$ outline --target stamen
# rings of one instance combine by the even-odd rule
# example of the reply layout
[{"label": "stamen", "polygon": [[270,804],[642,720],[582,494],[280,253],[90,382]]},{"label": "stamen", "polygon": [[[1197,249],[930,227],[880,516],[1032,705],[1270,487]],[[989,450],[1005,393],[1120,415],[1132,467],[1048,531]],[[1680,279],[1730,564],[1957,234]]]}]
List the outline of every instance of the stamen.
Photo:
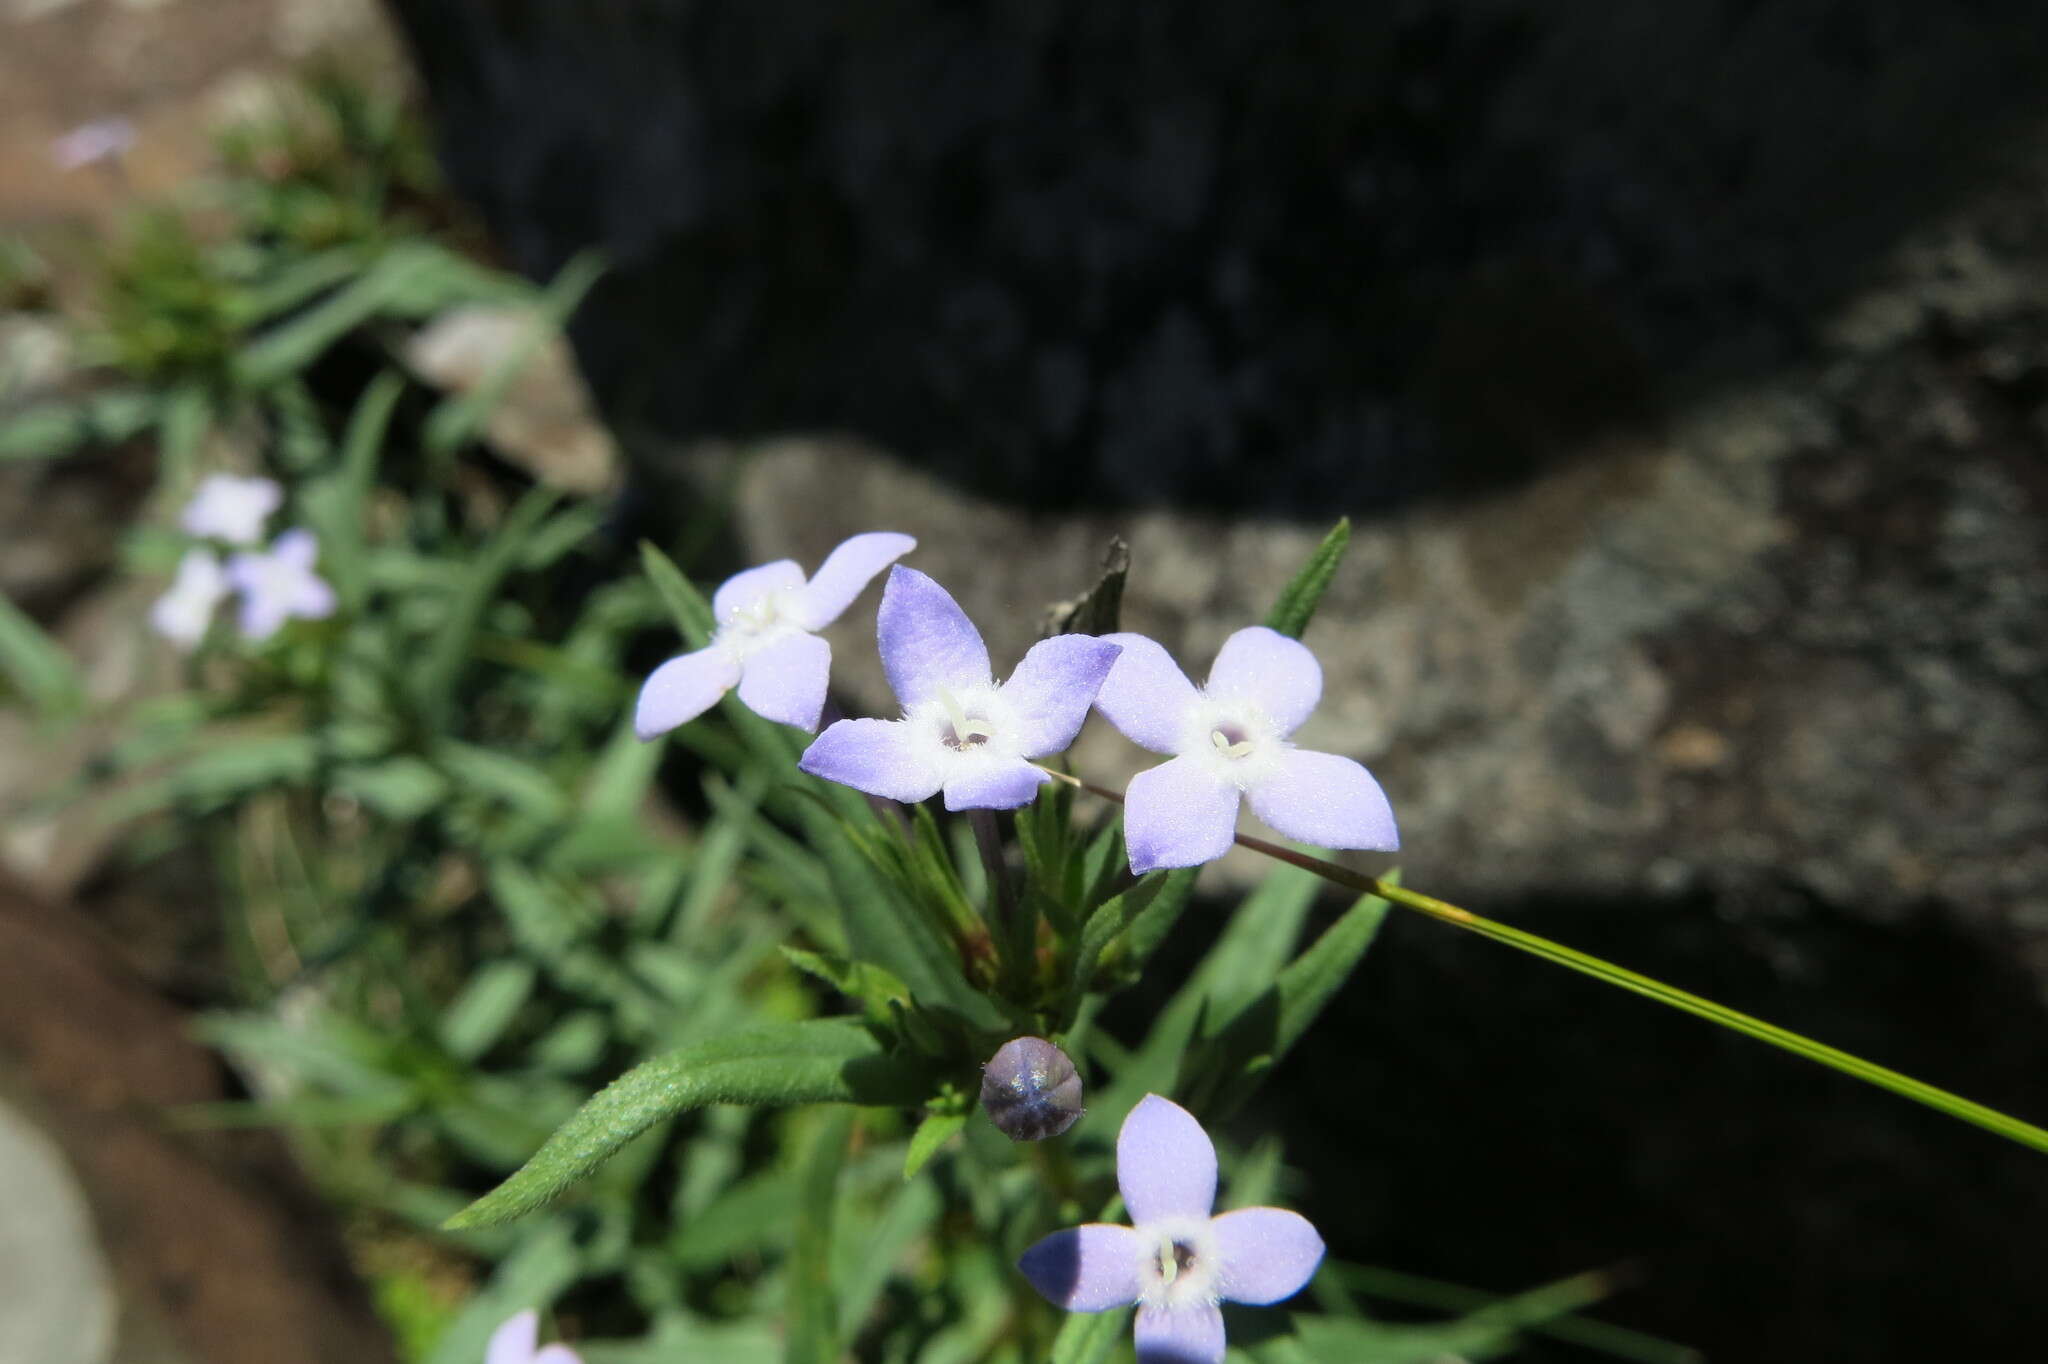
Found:
[{"label": "stamen", "polygon": [[1243,758],[1253,750],[1253,744],[1249,739],[1220,726],[1211,730],[1211,743],[1221,755],[1235,759]]},{"label": "stamen", "polygon": [[936,695],[948,718],[949,737],[944,740],[949,747],[959,750],[978,748],[992,737],[992,731],[984,719],[967,715],[950,691],[942,687],[936,690]]}]

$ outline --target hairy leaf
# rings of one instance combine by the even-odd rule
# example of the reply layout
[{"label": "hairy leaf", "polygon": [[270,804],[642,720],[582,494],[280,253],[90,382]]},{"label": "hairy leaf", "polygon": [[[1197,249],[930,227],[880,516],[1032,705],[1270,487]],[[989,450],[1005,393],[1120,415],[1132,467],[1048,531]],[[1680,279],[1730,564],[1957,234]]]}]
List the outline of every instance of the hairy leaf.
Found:
[{"label": "hairy leaf", "polygon": [[1279,597],[1265,624],[1280,633],[1298,639],[1305,630],[1340,563],[1350,537],[1349,518],[1340,519]]},{"label": "hairy leaf", "polygon": [[808,1103],[910,1104],[927,1092],[919,1066],[891,1057],[866,1027],[850,1020],[816,1020],[739,1031],[689,1046],[645,1062],[593,1097],[512,1177],[449,1221],[450,1229],[503,1223],[539,1208],[588,1175],[634,1137],[661,1120],[688,1109],[716,1103],[774,1106]]}]

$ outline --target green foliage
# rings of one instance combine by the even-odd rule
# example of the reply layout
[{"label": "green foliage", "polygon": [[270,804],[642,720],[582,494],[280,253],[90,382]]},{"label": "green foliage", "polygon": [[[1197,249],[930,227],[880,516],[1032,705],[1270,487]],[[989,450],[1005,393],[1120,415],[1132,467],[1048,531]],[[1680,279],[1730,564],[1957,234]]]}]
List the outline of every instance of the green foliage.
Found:
[{"label": "green foliage", "polygon": [[1297,639],[1304,633],[1325,591],[1334,577],[1350,538],[1349,518],[1341,518],[1331,530],[1304,566],[1284,589],[1265,622],[1269,628]]},{"label": "green foliage", "polygon": [[[563,324],[600,270],[586,257],[541,290],[476,264],[405,113],[326,75],[280,118],[230,134],[202,215],[181,206],[142,215],[107,253],[90,350],[111,373],[98,392],[0,419],[0,459],[43,459],[151,440],[166,505],[186,494],[222,433],[258,434],[263,468],[289,485],[283,520],[313,528],[341,609],[253,646],[214,632],[186,672],[194,691],[121,717],[93,772],[114,783],[100,814],[134,824],[134,860],[201,852],[213,860],[235,979],[202,1029],[246,1074],[254,1099],[181,1111],[184,1124],[279,1124],[359,1219],[436,1248],[467,1281],[467,1298],[439,1298],[417,1277],[379,1272],[379,1297],[416,1361],[471,1364],[512,1311],[562,1302],[613,1337],[577,1343],[588,1364],[668,1360],[1027,1364],[1128,1359],[1129,1313],[1062,1316],[1038,1300],[1012,1266],[1030,1240],[1114,1199],[1111,1145],[1124,1113],[1145,1091],[1169,1092],[1215,1124],[1242,1109],[1356,971],[1388,906],[1367,895],[1315,932],[1318,881],[1286,869],[1234,905],[1199,899],[1193,869],[1132,878],[1115,810],[1062,784],[981,835],[931,809],[893,810],[796,770],[806,739],[730,699],[662,745],[638,742],[628,718],[640,661],[707,642],[715,626],[705,596],[663,547],[614,544],[606,508],[539,488],[480,448],[523,351],[460,396],[430,394],[388,362],[411,328],[464,303],[511,303],[535,317],[534,346]],[[1415,1327],[1373,1321],[1334,1265],[1318,1313],[1272,1314],[1238,1344],[1257,1361],[1486,1356],[1564,1318],[1586,1295],[1431,1303],[1450,1319]],[[1067,1135],[1033,1148],[1011,1144],[978,1113],[980,1067],[1003,1041],[1027,1032],[1067,1046],[1091,1081],[1087,1116]],[[70,664],[35,624],[0,602],[0,663],[15,697],[55,719],[86,704]],[[1341,521],[1282,595],[1268,623],[1299,636],[1336,571],[1349,530]],[[1128,563],[1117,554],[1056,627],[1113,629]],[[1266,1195],[1285,1181],[1277,1139],[1242,1159],[1217,1127],[1239,1193]],[[1104,1001],[1136,985],[1168,997],[1147,1026],[1112,1036]],[[163,572],[183,543],[164,530],[133,537],[130,561]],[[1157,981],[1158,962],[1200,953],[1178,988]]]},{"label": "green foliage", "polygon": [[449,1222],[452,1227],[482,1226],[522,1216],[556,1197],[656,1123],[687,1109],[711,1103],[778,1105],[809,1103],[900,1104],[913,1101],[922,1092],[919,1068],[887,1055],[881,1043],[863,1026],[840,1020],[816,1020],[726,1034],[641,1064],[591,1099],[510,1179]]}]

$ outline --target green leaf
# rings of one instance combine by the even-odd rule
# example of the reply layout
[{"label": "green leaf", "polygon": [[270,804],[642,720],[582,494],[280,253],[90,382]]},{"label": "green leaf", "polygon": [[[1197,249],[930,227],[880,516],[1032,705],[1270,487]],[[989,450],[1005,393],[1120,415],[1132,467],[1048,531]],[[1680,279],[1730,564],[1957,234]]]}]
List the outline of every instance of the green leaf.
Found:
[{"label": "green leaf", "polygon": [[159,415],[161,403],[157,395],[146,390],[119,388],[98,392],[74,401],[40,403],[26,407],[0,422],[0,462],[49,458],[68,454],[86,445],[117,445],[142,433]]},{"label": "green leaf", "polygon": [[650,542],[642,541],[641,548],[643,568],[689,647],[695,649],[705,647],[715,630],[716,624],[709,604],[668,556]]},{"label": "green leaf", "polygon": [[539,822],[552,822],[565,816],[569,798],[549,775],[525,761],[504,752],[454,740],[443,740],[432,745],[428,757],[461,788],[486,795]]},{"label": "green leaf", "polygon": [[1218,978],[1210,987],[1213,1017],[1225,1020],[1198,1057],[1185,1070],[1198,1078],[1190,1100],[1212,1118],[1224,1118],[1250,1097],[1267,1071],[1282,1060],[1348,980],[1374,939],[1391,905],[1380,897],[1366,894],[1308,948],[1269,979],[1273,982],[1253,998],[1245,998],[1242,979]]},{"label": "green leaf", "polygon": [[423,241],[408,241],[392,248],[347,284],[268,331],[243,348],[232,364],[237,388],[258,391],[303,370],[348,333],[379,315],[424,317],[462,300],[523,297],[525,288],[482,269],[441,248]]},{"label": "green leaf", "polygon": [[1278,975],[1276,986],[1280,1001],[1274,1056],[1276,1060],[1290,1050],[1345,983],[1374,941],[1391,903],[1375,895],[1361,897],[1345,914]]},{"label": "green leaf", "polygon": [[906,986],[888,971],[872,963],[816,953],[785,945],[780,949],[785,958],[799,969],[825,982],[860,1005],[871,1018],[889,1018],[891,1001],[909,1003],[910,995]]},{"label": "green leaf", "polygon": [[1071,964],[1068,991],[1071,1008],[1076,1007],[1092,982],[1104,951],[1160,894],[1177,873],[1147,875],[1136,884],[1101,904],[1085,923]]},{"label": "green leaf", "polygon": [[337,793],[349,796],[390,819],[403,822],[422,818],[440,806],[449,796],[449,780],[432,765],[413,755],[399,755],[376,763],[343,767],[334,774],[333,788]]},{"label": "green leaf", "polygon": [[595,252],[586,250],[570,260],[551,282],[530,319],[528,334],[506,350],[483,378],[467,391],[447,397],[430,413],[424,428],[423,444],[428,453],[444,457],[475,437],[536,353],[559,330],[606,267]]},{"label": "green leaf", "polygon": [[535,874],[515,859],[500,859],[489,865],[488,884],[492,898],[504,914],[515,939],[534,956],[549,963],[557,963],[571,947],[596,926],[596,919],[556,884]]},{"label": "green leaf", "polygon": [[[1112,966],[1127,976],[1135,972],[1168,936],[1189,903],[1199,868],[1189,867],[1146,877],[1160,881],[1157,892],[1131,916],[1127,930],[1108,944],[1103,953],[1104,965]],[[1115,897],[1088,920],[1092,926],[1105,909],[1122,897]]]},{"label": "green leaf", "polygon": [[924,1118],[914,1133],[906,1154],[903,1173],[905,1180],[913,1178],[938,1152],[945,1143],[962,1129],[968,1119],[967,1112],[932,1112]]},{"label": "green leaf", "polygon": [[1126,1337],[1129,1330],[1129,1308],[1094,1313],[1073,1313],[1066,1318],[1053,1343],[1049,1364],[1102,1364]]},{"label": "green leaf", "polygon": [[1303,869],[1283,864],[1270,868],[1253,892],[1242,901],[1203,963],[1213,1018],[1229,1019],[1269,985],[1292,953],[1304,921],[1322,885],[1320,878]]},{"label": "green leaf", "polygon": [[333,582],[344,605],[360,610],[369,590],[369,567],[365,553],[364,524],[381,448],[406,381],[393,370],[380,372],[365,388],[352,413],[342,442],[337,469],[306,487],[299,497],[305,518],[321,538],[323,571]]},{"label": "green leaf", "polygon": [[53,721],[74,716],[84,708],[85,690],[79,672],[63,648],[5,596],[0,594],[0,675],[44,720]]},{"label": "green leaf", "polygon": [[213,396],[198,382],[188,382],[174,389],[165,400],[159,422],[159,487],[188,491],[197,481],[199,455],[206,435],[214,420]]},{"label": "green leaf", "polygon": [[796,1235],[789,1270],[790,1293],[789,1328],[784,1364],[835,1364],[839,1360],[837,1306],[830,1270],[839,1178],[853,1131],[855,1114],[847,1110],[828,1114],[820,1124],[802,1171]]},{"label": "green leaf", "polygon": [[865,1026],[849,1020],[814,1020],[737,1032],[685,1047],[643,1063],[592,1098],[510,1179],[449,1221],[450,1228],[492,1225],[519,1217],[549,1202],[589,1174],[627,1142],[656,1123],[685,1110],[708,1104],[790,1105],[803,1103],[910,1104],[927,1092],[921,1067],[889,1056]]},{"label": "green leaf", "polygon": [[16,413],[0,424],[0,461],[47,459],[70,454],[88,441],[90,434],[81,404],[53,402],[34,405]]},{"label": "green leaf", "polygon": [[1265,623],[1270,628],[1297,639],[1303,634],[1340,563],[1350,537],[1350,524],[1347,517],[1338,521],[1301,570],[1282,592]]},{"label": "green leaf", "polygon": [[550,489],[535,488],[515,504],[492,539],[467,565],[454,604],[415,676],[415,690],[425,723],[431,729],[443,729],[465,664],[470,658],[476,633],[485,613],[528,538],[558,500],[558,495]]},{"label": "green leaf", "polygon": [[486,963],[469,981],[440,1018],[439,1031],[443,1046],[457,1059],[472,1062],[489,1050],[499,1039],[531,995],[538,974],[532,963],[517,958]]},{"label": "green leaf", "polygon": [[170,772],[121,791],[103,806],[99,816],[108,822],[117,822],[184,801],[209,809],[254,791],[274,786],[301,784],[313,778],[325,751],[320,736],[304,734],[264,735],[217,738]]}]

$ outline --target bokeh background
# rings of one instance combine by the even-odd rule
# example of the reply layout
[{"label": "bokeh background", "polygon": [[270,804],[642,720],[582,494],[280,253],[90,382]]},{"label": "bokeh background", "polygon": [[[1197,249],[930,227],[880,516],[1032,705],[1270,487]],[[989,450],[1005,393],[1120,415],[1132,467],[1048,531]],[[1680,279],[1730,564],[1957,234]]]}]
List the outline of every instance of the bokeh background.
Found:
[{"label": "bokeh background", "polygon": [[[0,312],[0,403],[78,382],[50,318],[87,287],[90,237],[214,163],[213,129],[319,57],[423,115],[441,174],[431,212],[476,260],[548,282],[590,247],[605,260],[550,368],[523,371],[517,416],[490,434],[506,464],[587,497],[618,544],[692,525],[708,566],[818,557],[847,533],[901,528],[1007,657],[1031,641],[1045,605],[1084,589],[1112,535],[1132,549],[1125,622],[1197,660],[1263,605],[1339,514],[1354,518],[1352,555],[1310,637],[1327,669],[1326,700],[1304,740],[1366,760],[1402,815],[1406,880],[2026,1116],[2048,1115],[2048,107],[2048,20],[2027,0],[1754,0],[1188,4],[457,0],[0,0],[0,224],[50,264]],[[1347,997],[1279,1075],[1256,1120],[1283,1134],[1334,1248],[1353,1259],[1493,1291],[1609,1268],[1630,1285],[1601,1315],[1736,1361],[2038,1358],[2048,1164],[2016,1147],[1430,924],[1395,920]],[[57,1134],[124,1287],[168,1337],[231,1339],[235,1320],[382,1349],[343,1224],[265,1132],[159,1150],[131,1104],[189,1099],[223,1081],[209,1055],[178,1042],[180,1011],[217,1003],[194,921],[217,888],[124,870],[116,840],[25,818],[6,831],[8,948],[0,951],[0,1074],[29,1127]],[[134,452],[70,465],[0,465],[0,589],[93,665],[121,595],[114,550],[148,483]],[[0,797],[83,758],[1,712]],[[67,128],[113,116],[133,123],[134,148],[115,164],[63,170],[47,148]],[[252,1237],[246,1252],[154,1233],[185,1218],[172,1194]],[[845,649],[848,709],[882,709],[880,671]],[[314,382],[345,407],[367,375],[344,355]],[[1079,761],[1108,776],[1129,758],[1098,734]],[[23,1154],[0,1159],[0,1180],[58,1181]],[[472,369],[454,332],[440,373]],[[1139,1018],[1168,985],[1119,1002]],[[142,1037],[177,1055],[135,1065]]]}]

